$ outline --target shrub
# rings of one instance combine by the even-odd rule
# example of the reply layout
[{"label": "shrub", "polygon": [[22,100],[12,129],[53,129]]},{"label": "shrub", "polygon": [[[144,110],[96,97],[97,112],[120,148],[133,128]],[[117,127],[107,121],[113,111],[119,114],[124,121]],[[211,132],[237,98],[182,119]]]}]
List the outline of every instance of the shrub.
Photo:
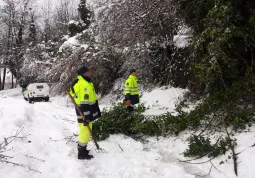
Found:
[{"label": "shrub", "polygon": [[113,105],[110,109],[104,109],[102,112],[102,117],[95,122],[93,128],[93,132],[99,140],[105,139],[111,134],[118,134],[118,133],[127,135],[133,137],[137,136],[139,134],[150,136],[166,136],[170,134],[177,134],[181,131],[187,128],[189,123],[187,120],[186,114],[181,114],[178,116],[173,116],[169,113],[158,116],[154,116],[148,117],[144,116],[143,113],[147,108],[142,104],[135,110],[131,113],[127,111],[126,106],[121,103]]},{"label": "shrub", "polygon": [[93,126],[93,132],[99,140],[103,140],[107,138],[111,134],[119,134],[119,133],[131,136],[135,134],[136,133],[135,129],[134,129],[136,124],[142,123],[142,122],[145,118],[145,116],[141,113],[145,111],[145,109],[144,105],[139,106],[135,111],[131,113],[127,111],[126,106],[121,103],[119,103],[114,105],[109,109],[104,109],[102,112],[102,117],[97,120]]},{"label": "shrub", "polygon": [[225,139],[218,140],[213,146],[211,143],[211,142],[210,138],[206,138],[202,136],[198,136],[194,135],[189,138],[189,148],[184,152],[184,156],[191,157],[203,157],[207,155],[209,156],[207,157],[213,157],[213,158],[226,153],[229,148],[229,146],[227,138]]}]

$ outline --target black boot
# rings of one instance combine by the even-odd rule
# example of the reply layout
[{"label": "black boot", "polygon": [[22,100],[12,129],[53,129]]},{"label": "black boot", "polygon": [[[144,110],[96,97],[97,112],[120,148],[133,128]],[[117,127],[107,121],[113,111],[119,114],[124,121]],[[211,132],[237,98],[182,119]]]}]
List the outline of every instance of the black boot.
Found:
[{"label": "black boot", "polygon": [[129,112],[131,112],[135,109],[131,106],[127,106],[128,113]]},{"label": "black boot", "polygon": [[79,144],[78,146],[78,159],[84,159],[89,160],[95,157],[91,156],[93,155],[89,155],[89,151],[87,150],[87,146],[83,147],[82,148]]}]

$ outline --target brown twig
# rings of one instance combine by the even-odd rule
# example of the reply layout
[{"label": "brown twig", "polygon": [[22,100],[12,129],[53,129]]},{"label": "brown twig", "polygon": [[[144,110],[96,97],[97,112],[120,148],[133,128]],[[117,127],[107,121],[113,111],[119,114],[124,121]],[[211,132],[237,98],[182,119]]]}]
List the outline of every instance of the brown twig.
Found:
[{"label": "brown twig", "polygon": [[26,166],[22,164],[17,164],[19,163],[11,162],[6,160],[2,160],[0,161],[8,164],[12,164],[12,165],[21,167],[26,168],[30,170],[41,174],[43,172],[41,172],[30,167]]},{"label": "brown twig", "polygon": [[[78,136],[78,135],[73,133],[73,135],[65,137],[60,139],[50,140],[48,141],[55,141],[55,142],[63,140],[68,140],[66,143],[66,144],[71,141],[72,141],[72,139]],[[73,141],[73,142],[74,142],[75,141]]]},{"label": "brown twig", "polygon": [[[0,153],[6,152],[11,150],[13,149],[6,149],[6,147],[10,145],[14,140],[18,138],[22,139],[26,137],[18,137],[18,136],[22,131],[24,128],[24,127],[21,129],[16,131],[15,135],[13,136],[9,136],[11,137],[4,138],[4,140],[0,145]],[[8,161],[8,159],[12,159],[13,157],[2,154],[0,154],[0,162],[15,165],[13,166],[17,166],[29,169],[31,171],[38,172],[36,173],[41,173],[41,172],[32,168],[28,166],[10,161]]]},{"label": "brown twig", "polygon": [[237,158],[237,154],[235,152],[235,143],[232,143],[231,139],[230,134],[228,131],[226,126],[225,125],[225,129],[228,139],[229,146],[232,152],[233,156],[232,155],[234,166],[234,171],[236,176],[238,176],[238,167]]},{"label": "brown twig", "polygon": [[[23,137],[17,137],[22,131],[24,128],[24,127],[21,129],[16,131],[15,135],[13,136],[7,137],[9,138],[4,138],[4,140],[0,145],[0,150],[4,148],[5,147],[6,147],[11,143],[17,138],[25,138]],[[10,139],[12,138],[12,140],[11,141],[7,141]]]},{"label": "brown twig", "polygon": [[206,175],[200,175],[196,173],[194,174],[198,177],[206,177],[210,176],[213,166],[212,164],[209,171]]},{"label": "brown twig", "polygon": [[58,120],[62,120],[68,122],[72,124],[76,123],[76,121],[71,120],[64,117],[62,117],[58,115],[53,115],[54,118]]},{"label": "brown twig", "polygon": [[120,145],[119,143],[118,145],[119,147],[122,151],[123,152],[124,151]]},{"label": "brown twig", "polygon": [[25,155],[25,157],[29,158],[34,159],[41,162],[47,162],[45,160],[33,157],[34,156]]},{"label": "brown twig", "polygon": [[200,162],[195,162],[195,163],[187,161],[183,160],[185,161],[179,160],[179,161],[184,163],[195,164],[202,164],[210,162],[215,158],[217,158],[215,157],[217,156],[213,157],[210,159],[206,161]]}]

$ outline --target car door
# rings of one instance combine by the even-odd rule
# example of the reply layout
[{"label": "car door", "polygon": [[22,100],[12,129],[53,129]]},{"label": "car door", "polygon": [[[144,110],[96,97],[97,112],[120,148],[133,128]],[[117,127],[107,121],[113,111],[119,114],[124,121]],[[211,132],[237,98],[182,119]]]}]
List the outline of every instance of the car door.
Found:
[{"label": "car door", "polygon": [[43,84],[39,84],[37,85],[36,86],[36,93],[37,97],[44,97],[45,93],[44,89],[45,91],[44,86]]}]

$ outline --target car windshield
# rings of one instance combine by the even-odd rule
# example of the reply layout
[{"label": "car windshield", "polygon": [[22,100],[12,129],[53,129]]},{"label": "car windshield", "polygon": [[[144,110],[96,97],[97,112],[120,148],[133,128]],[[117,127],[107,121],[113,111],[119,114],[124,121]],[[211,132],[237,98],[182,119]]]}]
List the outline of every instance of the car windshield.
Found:
[{"label": "car windshield", "polygon": [[43,89],[44,88],[43,85],[39,85],[38,84],[37,89]]}]

